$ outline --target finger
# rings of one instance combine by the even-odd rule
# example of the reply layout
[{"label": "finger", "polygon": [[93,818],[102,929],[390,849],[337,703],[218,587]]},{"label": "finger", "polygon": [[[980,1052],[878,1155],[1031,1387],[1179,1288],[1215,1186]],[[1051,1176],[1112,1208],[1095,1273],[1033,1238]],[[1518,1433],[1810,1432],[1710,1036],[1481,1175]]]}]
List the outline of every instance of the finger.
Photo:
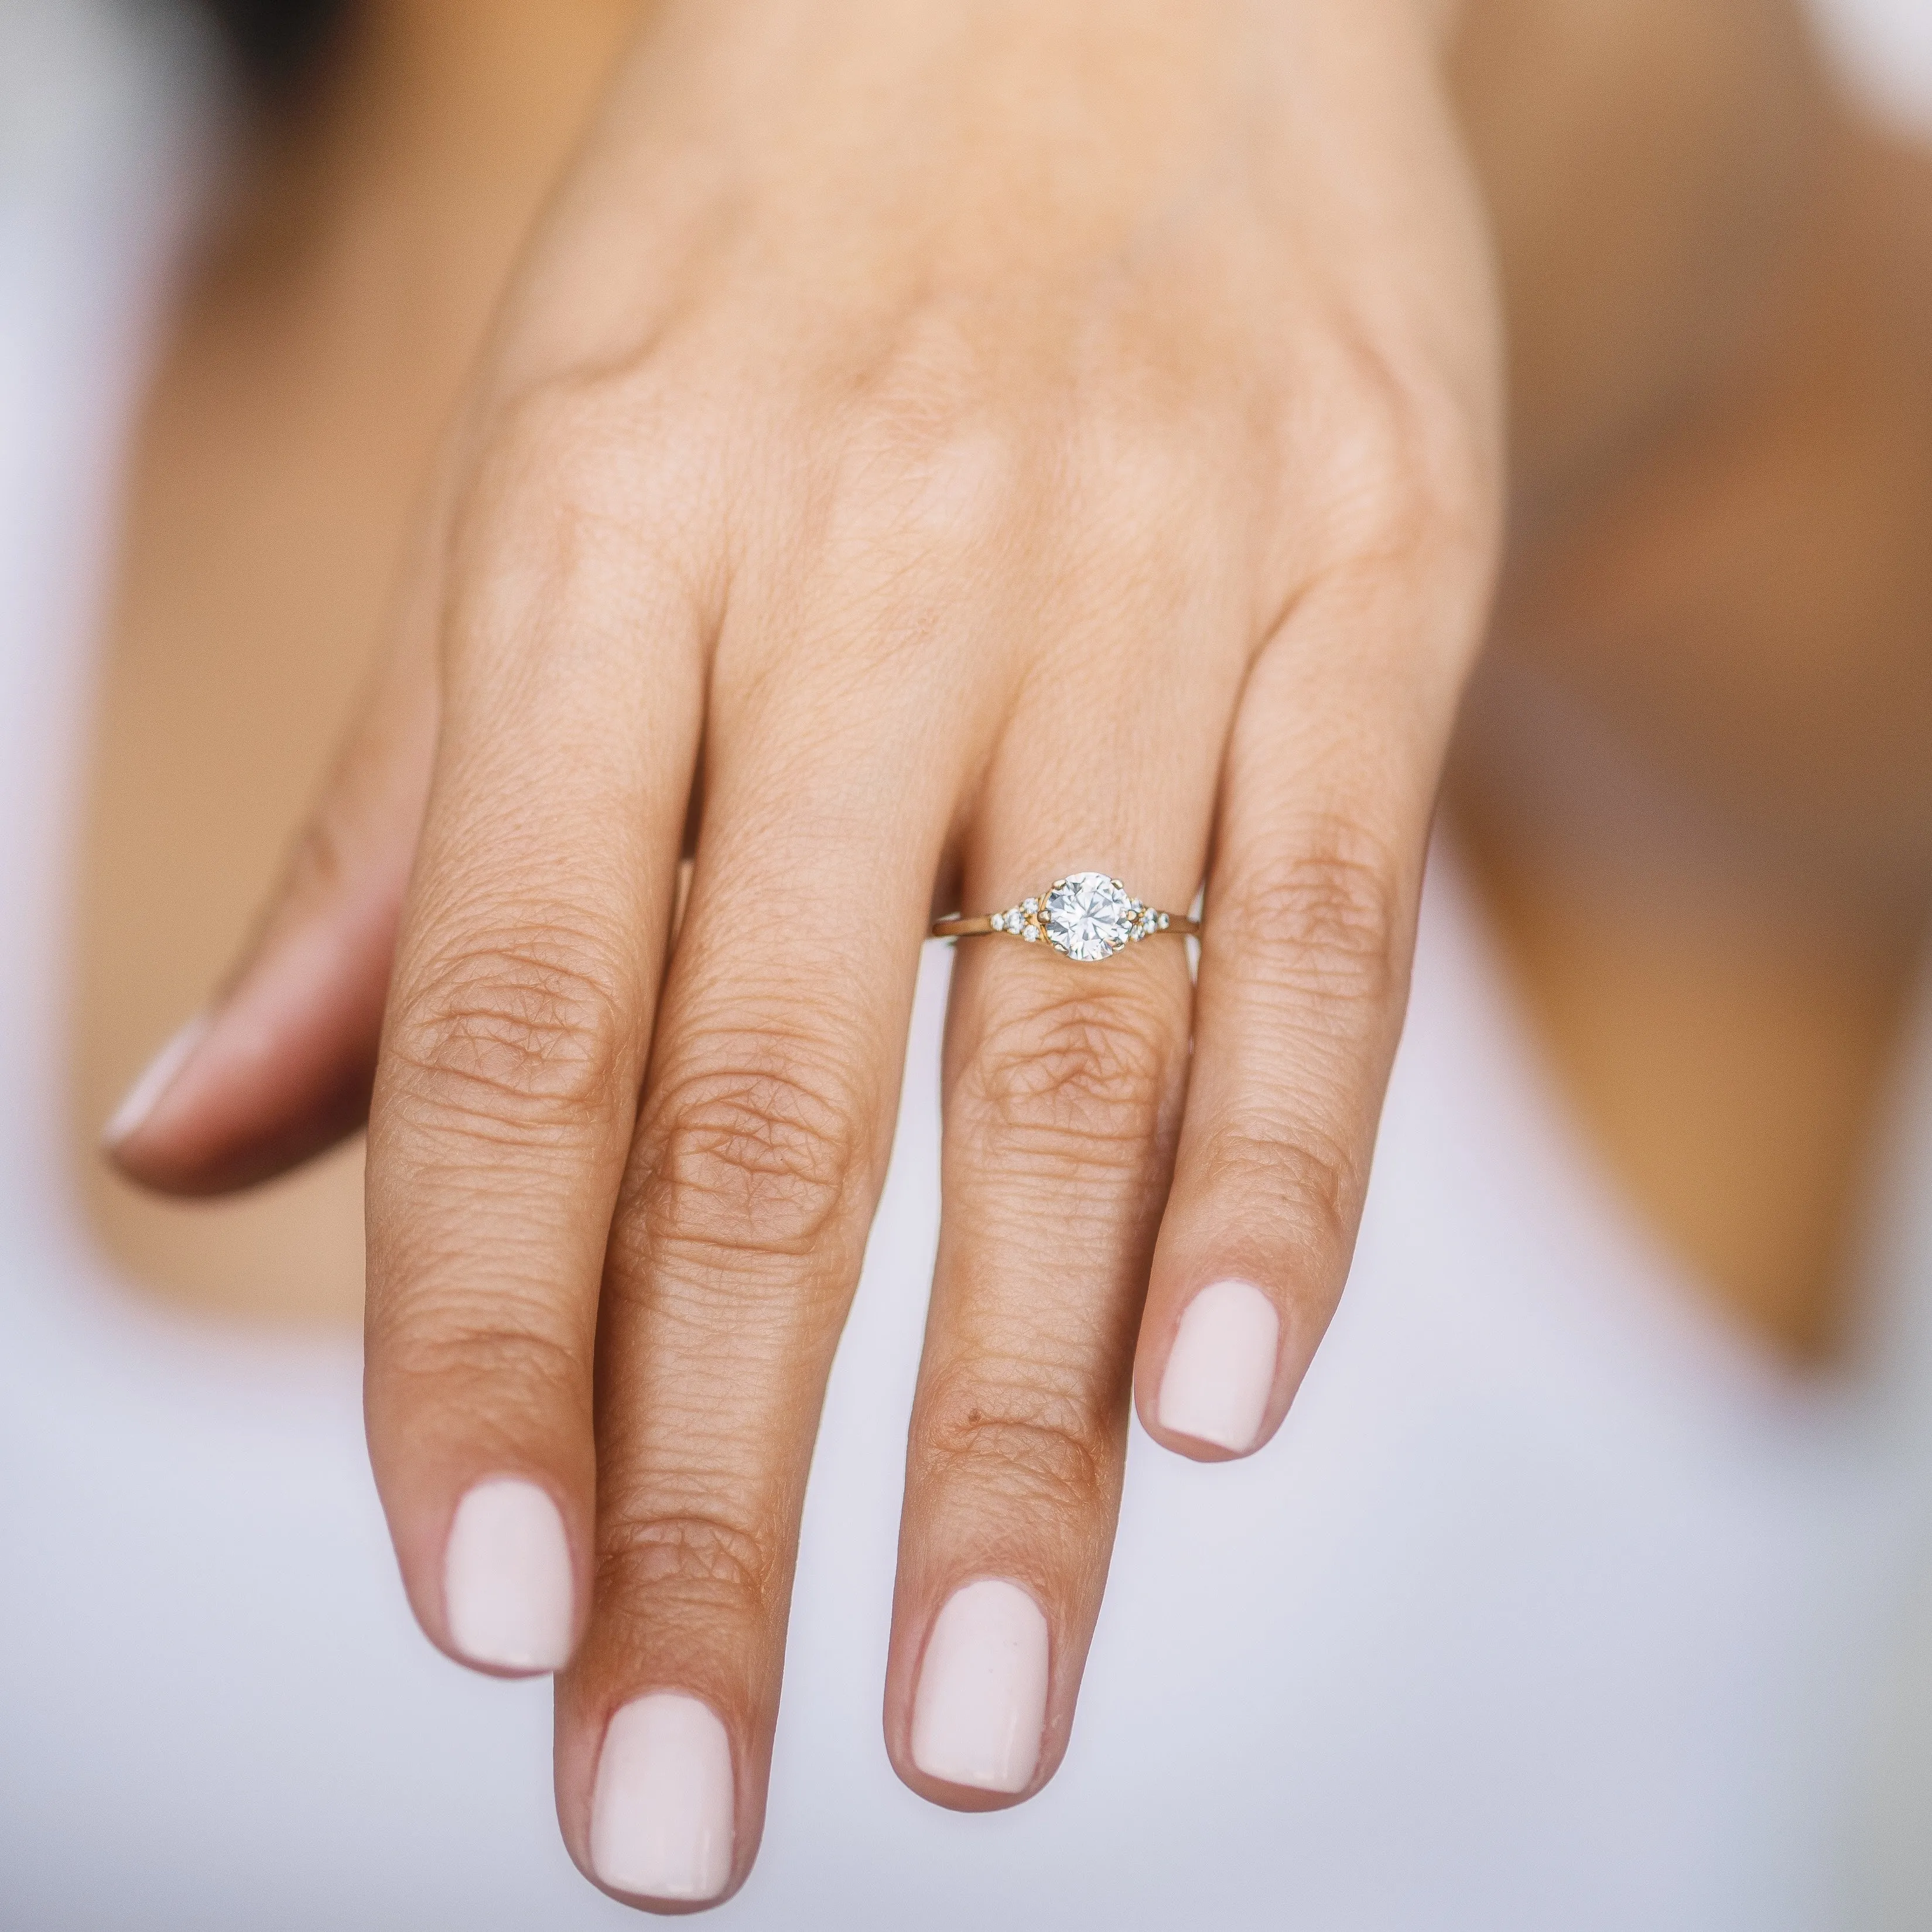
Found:
[{"label": "finger", "polygon": [[359,1128],[365,1118],[400,912],[427,791],[436,728],[436,687],[427,625],[410,626],[404,647],[385,661],[242,957],[206,1010],[183,1027],[136,1082],[102,1132],[103,1149],[131,1180],[170,1194],[205,1196],[248,1186],[299,1164]]},{"label": "finger", "polygon": [[1256,663],[1227,753],[1196,997],[1194,1064],[1175,1176],[1155,1260],[1136,1370],[1138,1411],[1151,1435],[1181,1454],[1209,1460],[1247,1454],[1267,1440],[1281,1421],[1337,1303],[1352,1256],[1384,1088],[1400,1032],[1436,782],[1480,601],[1437,578],[1424,590],[1384,573],[1338,580],[1309,597]]},{"label": "finger", "polygon": [[665,995],[634,1150],[612,1233],[599,1349],[599,1588],[593,1624],[560,1712],[560,1796],[568,1838],[584,1870],[616,1895],[660,1904],[723,1897],[748,1870],[760,1832],[802,1492],[828,1368],[855,1282],[888,1153],[918,952],[956,776],[931,740],[932,694],[868,694],[864,724],[832,717],[779,677],[744,706],[718,706],[697,868]]},{"label": "finger", "polygon": [[[910,1438],[886,1718],[890,1750],[902,1778],[937,1802],[976,1810],[1024,1798],[1050,1778],[1065,1748],[1082,1670],[1103,1586],[1119,1500],[1132,1348],[1186,1082],[1190,991],[1184,943],[1173,934],[1137,941],[1113,958],[1078,963],[1043,944],[994,936],[961,943],[946,1038],[943,1232]],[[969,856],[972,910],[1010,905],[1084,860],[1157,904],[1186,908],[1203,863],[1220,733],[1239,654],[1208,650],[1190,677],[1151,680],[1187,695],[1158,721],[1138,715],[1136,688],[1066,686],[1016,716]],[[1079,760],[1042,758],[1070,716],[1081,720]]]},{"label": "finger", "polygon": [[698,728],[704,630],[681,586],[643,557],[655,508],[608,410],[532,418],[511,426],[485,462],[452,554],[442,740],[405,918],[370,1117],[368,1190],[369,1258],[366,1402],[371,1457],[412,1606],[431,1638],[464,1660],[496,1670],[555,1669],[566,1660],[582,1622],[593,1508],[591,1352],[604,1238],[629,1140],[651,1023]]}]

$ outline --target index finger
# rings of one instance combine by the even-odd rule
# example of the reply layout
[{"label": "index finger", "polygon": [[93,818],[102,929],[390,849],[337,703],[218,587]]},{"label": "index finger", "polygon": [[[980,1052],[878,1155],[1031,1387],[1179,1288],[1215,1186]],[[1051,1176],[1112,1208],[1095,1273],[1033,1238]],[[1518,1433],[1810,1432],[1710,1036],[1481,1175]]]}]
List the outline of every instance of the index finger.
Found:
[{"label": "index finger", "polygon": [[649,510],[630,464],[610,454],[609,422],[521,424],[487,459],[452,561],[442,743],[405,919],[370,1118],[367,1414],[372,1460],[412,1606],[431,1638],[466,1661],[498,1670],[556,1669],[573,1648],[586,1594],[594,1486],[590,1374],[599,1274],[647,1046],[699,730],[703,640],[698,615],[667,575],[639,565],[636,533]]}]

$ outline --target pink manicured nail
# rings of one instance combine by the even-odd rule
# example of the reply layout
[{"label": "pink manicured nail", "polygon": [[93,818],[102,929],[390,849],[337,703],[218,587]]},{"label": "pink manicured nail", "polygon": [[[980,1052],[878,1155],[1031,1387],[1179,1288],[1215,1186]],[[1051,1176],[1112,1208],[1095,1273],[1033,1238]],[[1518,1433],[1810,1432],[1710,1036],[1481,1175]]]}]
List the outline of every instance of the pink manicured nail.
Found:
[{"label": "pink manicured nail", "polygon": [[1181,1318],[1160,1385],[1156,1416],[1162,1429],[1238,1452],[1253,1448],[1268,1408],[1276,1376],[1281,1323],[1275,1304],[1262,1291],[1245,1282],[1229,1279],[1204,1288],[1190,1302]]},{"label": "pink manicured nail", "polygon": [[620,1708],[609,1721],[599,1762],[592,1805],[590,1852],[593,1870],[602,1884],[628,1896],[670,1900],[704,1900],[718,1896],[730,1880],[734,1837],[734,1786],[730,1745],[723,1724],[705,1703],[682,1694],[661,1692],[644,1696]]},{"label": "pink manicured nail", "polygon": [[212,1025],[212,1016],[204,1012],[186,1022],[161,1048],[133,1084],[102,1130],[101,1145],[111,1150],[132,1136],[151,1114],[179,1076]]},{"label": "pink manicured nail", "polygon": [[573,1573],[567,1534],[558,1508],[544,1490],[526,1480],[504,1478],[478,1482],[462,1498],[452,1523],[445,1558],[445,1606],[451,1641],[460,1654],[472,1663],[512,1670],[541,1672],[560,1670],[569,1658],[573,1632]]},{"label": "pink manicured nail", "polygon": [[962,1587],[944,1605],[929,1635],[914,1702],[910,1752],[916,1766],[929,1776],[958,1785],[1000,1792],[1018,1792],[1028,1788],[1037,1766],[1042,1746],[1049,1672],[1049,1636],[1046,1616],[1031,1596],[1011,1582],[983,1579]]}]

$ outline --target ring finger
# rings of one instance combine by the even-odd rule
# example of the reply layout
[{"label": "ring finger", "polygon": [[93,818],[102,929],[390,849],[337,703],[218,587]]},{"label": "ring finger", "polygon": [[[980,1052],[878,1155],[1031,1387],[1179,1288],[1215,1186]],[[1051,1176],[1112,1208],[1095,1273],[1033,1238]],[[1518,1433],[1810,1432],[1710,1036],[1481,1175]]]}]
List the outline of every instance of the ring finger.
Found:
[{"label": "ring finger", "polygon": [[[1191,996],[1184,948],[1172,927],[1093,961],[1065,956],[1052,942],[998,932],[963,946],[956,969],[946,1048],[945,1216],[909,1453],[886,1717],[888,1743],[900,1775],[928,1798],[965,1809],[1013,1802],[1046,1781],[1064,1748],[1082,1664],[1103,1587],[1120,1493],[1132,1346],[1184,1096]],[[1239,664],[1229,652],[1225,680],[1199,664],[1180,685],[1201,716],[1151,718],[1118,681],[1075,680],[1021,709],[1006,737],[965,868],[971,912],[1043,901],[1056,878],[1090,865],[1103,928],[1114,873],[1150,904],[1184,910],[1202,872],[1215,783],[1214,758]],[[1078,721],[1079,763],[1042,757],[1071,720]]]}]

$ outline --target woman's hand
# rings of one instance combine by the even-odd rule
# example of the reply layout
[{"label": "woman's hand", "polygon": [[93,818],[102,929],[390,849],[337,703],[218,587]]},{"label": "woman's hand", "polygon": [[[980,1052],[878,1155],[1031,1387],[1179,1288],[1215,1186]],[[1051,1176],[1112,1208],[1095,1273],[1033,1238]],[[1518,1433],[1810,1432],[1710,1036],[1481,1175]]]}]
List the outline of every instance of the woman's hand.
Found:
[{"label": "woman's hand", "polygon": [[[1090,867],[1176,910],[1208,880],[1198,990],[1172,936],[1094,964],[995,937],[961,950],[946,1043],[944,1223],[909,1460],[886,1731],[900,1775],[938,1802],[988,1808],[1037,1790],[1064,1750],[1115,1520],[1131,1366],[1144,1426],[1186,1455],[1245,1454],[1279,1424],[1341,1289],[1394,1042],[1438,761],[1482,621],[1498,518],[1497,344],[1484,243],[1421,0],[672,1],[652,10],[608,109],[537,238],[451,451],[391,664],[250,962],[116,1143],[130,1173],[183,1192],[242,1185],[316,1150],[369,1112],[368,1420],[376,1468],[413,1605],[438,1643],[488,1669],[560,1666],[560,1808],[574,1855],[609,1890],[647,1902],[710,1900],[742,1879],[758,1843],[800,1501],[824,1384],[884,1175],[918,950],[934,909],[993,911]],[[696,863],[671,946],[687,825]]]}]

